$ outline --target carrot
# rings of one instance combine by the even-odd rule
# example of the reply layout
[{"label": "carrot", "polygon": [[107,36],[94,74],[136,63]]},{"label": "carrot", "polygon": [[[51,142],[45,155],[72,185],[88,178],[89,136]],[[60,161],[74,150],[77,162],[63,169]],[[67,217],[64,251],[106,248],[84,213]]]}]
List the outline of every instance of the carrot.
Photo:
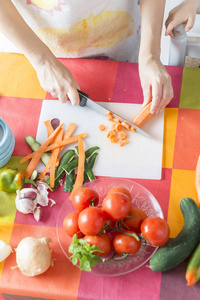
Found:
[{"label": "carrot", "polygon": [[[60,148],[55,148],[57,149],[52,150],[52,160],[50,170],[50,188],[53,188],[55,183],[55,170],[57,162],[59,158],[59,154],[61,150],[61,146]],[[63,130],[61,130],[57,136],[55,140],[55,142],[60,142],[62,140],[63,136]]]},{"label": "carrot", "polygon": [[121,131],[122,129],[122,124],[121,123],[117,123],[115,127],[116,132],[117,131]]},{"label": "carrot", "polygon": [[113,115],[110,111],[106,111],[105,114],[107,117],[113,118]]},{"label": "carrot", "polygon": [[[43,178],[50,167],[50,178],[51,176],[51,170],[52,166],[54,163],[55,160],[55,165],[58,157],[59,152],[61,151],[60,148],[55,148],[57,149],[52,150],[52,154],[44,170],[40,173],[39,178],[40,180],[43,179]],[[58,134],[55,139],[55,142],[58,142],[62,140],[63,134],[63,130],[61,130]],[[51,187],[51,183],[50,186],[52,189],[54,185],[52,186]]]},{"label": "carrot", "polygon": [[38,150],[32,153],[33,154],[32,159],[29,163],[25,171],[25,176],[28,180],[29,179],[32,173],[39,161],[42,155],[46,150],[49,144],[53,142],[54,141],[56,136],[62,128],[63,124],[62,122],[57,128],[42,144]]},{"label": "carrot", "polygon": [[110,140],[112,143],[117,143],[118,140],[117,137],[111,137]]},{"label": "carrot", "polygon": [[196,167],[195,183],[196,188],[198,196],[199,203],[200,205],[200,155],[199,155]]},{"label": "carrot", "polygon": [[155,114],[151,114],[150,110],[152,101],[150,102],[141,109],[131,122],[135,125],[139,127],[140,127],[154,115]]},{"label": "carrot", "polygon": [[77,190],[77,188],[81,187],[83,184],[84,177],[84,173],[85,155],[84,145],[81,137],[80,139],[79,137],[78,142],[78,150],[79,154],[78,161],[78,166],[77,175],[74,186],[72,192],[70,196],[70,201],[72,198],[73,193]]},{"label": "carrot", "polygon": [[127,135],[126,132],[120,131],[118,135],[119,139],[122,140],[126,139]]},{"label": "carrot", "polygon": [[[47,147],[43,152],[47,152],[57,148],[60,147],[64,146],[71,143],[77,142],[79,138],[84,138],[88,135],[86,133],[82,133],[82,134],[77,135],[64,140],[60,142],[54,143]],[[33,152],[28,155],[24,157],[20,160],[20,163],[22,163],[32,158],[38,150],[35,152]]]},{"label": "carrot", "polygon": [[44,120],[44,123],[47,129],[47,135],[50,136],[53,132],[54,130],[51,124],[51,121],[50,120],[46,120],[45,122]]},{"label": "carrot", "polygon": [[131,126],[127,123],[124,121],[123,120],[122,125],[125,129],[130,130]]},{"label": "carrot", "polygon": [[99,130],[102,131],[106,130],[105,129],[105,125],[104,124],[100,124],[99,126]]}]

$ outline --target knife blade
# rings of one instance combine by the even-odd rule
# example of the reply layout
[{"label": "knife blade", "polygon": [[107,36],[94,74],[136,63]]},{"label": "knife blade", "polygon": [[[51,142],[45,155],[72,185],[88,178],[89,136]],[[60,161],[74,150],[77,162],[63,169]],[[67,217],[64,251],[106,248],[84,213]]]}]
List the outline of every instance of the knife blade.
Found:
[{"label": "knife blade", "polygon": [[153,137],[140,128],[129,121],[125,119],[119,115],[112,111],[97,103],[89,98],[89,95],[79,90],[78,90],[80,101],[79,105],[82,107],[86,106],[100,114],[106,116],[105,113],[109,111],[110,112],[117,118],[122,122],[124,121],[125,122],[131,126],[134,127],[137,133],[142,135],[148,138],[153,139]]}]

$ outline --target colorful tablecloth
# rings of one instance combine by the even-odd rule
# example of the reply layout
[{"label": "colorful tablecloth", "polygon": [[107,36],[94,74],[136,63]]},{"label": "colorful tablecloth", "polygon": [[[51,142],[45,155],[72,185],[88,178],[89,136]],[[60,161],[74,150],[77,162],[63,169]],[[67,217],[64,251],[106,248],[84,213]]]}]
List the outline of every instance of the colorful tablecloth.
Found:
[{"label": "colorful tablecloth", "polygon": [[[111,277],[96,276],[80,270],[67,260],[59,245],[56,234],[56,223],[57,215],[67,196],[60,188],[56,193],[50,193],[50,197],[56,201],[56,205],[46,208],[42,221],[36,222],[32,215],[24,215],[16,211],[15,202],[15,194],[0,193],[0,238],[8,242],[14,250],[22,238],[29,236],[49,236],[53,241],[51,247],[53,251],[54,266],[42,275],[30,278],[21,274],[19,270],[11,268],[16,266],[16,256],[14,251],[5,261],[0,263],[0,299],[77,299],[81,300],[90,299],[121,299],[143,300],[150,299],[160,300],[177,299],[199,299],[200,289],[199,283],[192,287],[186,286],[185,273],[187,261],[170,271],[163,273],[155,273],[145,266],[126,275]],[[200,69],[173,67],[166,67],[171,76],[174,89],[174,97],[165,110],[165,118],[162,174],[162,180],[134,180],[148,189],[157,198],[170,227],[171,237],[175,237],[183,226],[183,219],[179,206],[182,197],[190,197],[197,201],[197,193],[195,187],[195,168],[200,149]],[[18,163],[21,157],[31,152],[23,139],[30,134],[35,137],[43,99],[51,97],[41,88],[34,70],[26,58],[22,55],[0,53],[0,117],[4,119],[13,131],[16,143],[13,155],[7,166],[14,166],[24,170],[25,164]],[[91,60],[69,60],[61,59],[62,63],[68,67],[80,85],[81,89],[89,94],[91,98],[97,101],[107,101],[131,103],[142,103],[142,92],[139,80],[137,64]]]}]

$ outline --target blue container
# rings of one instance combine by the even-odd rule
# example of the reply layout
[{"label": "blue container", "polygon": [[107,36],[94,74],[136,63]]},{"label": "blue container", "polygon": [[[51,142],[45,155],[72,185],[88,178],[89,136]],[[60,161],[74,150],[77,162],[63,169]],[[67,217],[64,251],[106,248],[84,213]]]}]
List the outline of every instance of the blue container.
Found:
[{"label": "blue container", "polygon": [[4,120],[1,117],[0,120],[0,167],[3,167],[10,159],[14,149],[15,143],[15,139],[13,134],[11,130]]}]

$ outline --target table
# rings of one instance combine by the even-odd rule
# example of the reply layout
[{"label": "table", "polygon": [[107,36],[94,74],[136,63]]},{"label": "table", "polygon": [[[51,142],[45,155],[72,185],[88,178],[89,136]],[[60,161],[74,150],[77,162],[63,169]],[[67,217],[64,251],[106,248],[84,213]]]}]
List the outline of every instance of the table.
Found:
[{"label": "table", "polygon": [[[0,238],[8,242],[15,249],[22,238],[32,235],[47,235],[53,239],[52,247],[55,265],[42,275],[30,278],[24,276],[16,269],[11,269],[16,263],[15,253],[11,254],[4,262],[0,263],[0,299],[77,299],[81,300],[90,299],[127,299],[139,300],[152,299],[159,300],[178,299],[199,299],[200,287],[199,283],[192,287],[187,287],[185,277],[187,261],[170,271],[163,273],[155,273],[145,266],[126,275],[114,277],[107,277],[95,276],[80,270],[68,261],[61,250],[56,235],[56,217],[67,195],[60,190],[50,196],[58,201],[54,208],[46,207],[44,218],[38,223],[30,216],[21,214],[15,210],[15,194],[8,194],[0,191]],[[135,179],[134,181],[139,183],[148,189],[157,199],[170,226],[171,237],[175,237],[183,226],[183,219],[179,206],[182,197],[190,197],[198,201],[195,186],[195,169],[198,156],[200,152],[200,69],[176,67],[166,67],[171,76],[174,89],[174,97],[165,110],[165,121],[162,172],[162,180],[147,180]],[[29,147],[25,144],[24,139],[29,133],[35,137],[43,99],[52,98],[40,86],[35,71],[23,55],[15,54],[0,53],[0,117],[4,119],[13,131],[16,143],[12,157],[8,164],[23,169],[19,161],[21,157],[30,153]],[[61,62],[69,68],[83,90],[93,99],[97,101],[103,101],[124,102],[142,103],[142,92],[139,81],[138,64],[81,59],[70,60],[61,59]]]}]

